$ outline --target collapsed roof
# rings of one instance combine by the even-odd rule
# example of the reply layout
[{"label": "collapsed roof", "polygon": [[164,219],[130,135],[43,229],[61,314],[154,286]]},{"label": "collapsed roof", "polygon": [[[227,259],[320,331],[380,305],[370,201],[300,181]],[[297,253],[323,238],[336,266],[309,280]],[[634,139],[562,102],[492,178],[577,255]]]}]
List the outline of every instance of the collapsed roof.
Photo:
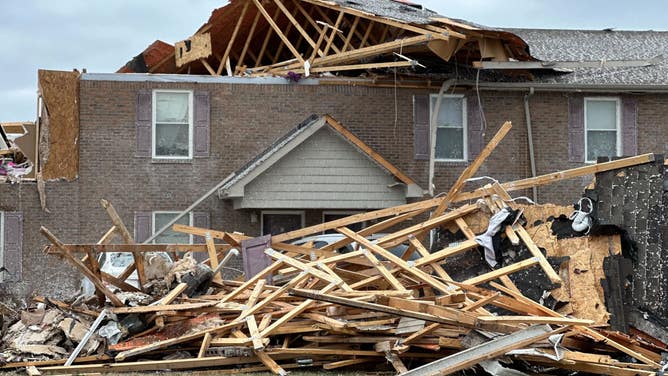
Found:
[{"label": "collapsed roof", "polygon": [[420,67],[420,61],[455,62],[468,65],[479,60],[506,61],[510,58],[517,60],[534,60],[527,53],[527,44],[510,32],[488,28],[458,20],[451,20],[421,6],[406,1],[384,0],[329,1],[317,0],[232,0],[229,4],[213,11],[211,17],[194,35],[170,48],[163,42],[157,41],[118,71],[122,73],[163,73],[255,76],[270,75],[306,75],[330,72],[356,72],[374,69],[405,67]]}]

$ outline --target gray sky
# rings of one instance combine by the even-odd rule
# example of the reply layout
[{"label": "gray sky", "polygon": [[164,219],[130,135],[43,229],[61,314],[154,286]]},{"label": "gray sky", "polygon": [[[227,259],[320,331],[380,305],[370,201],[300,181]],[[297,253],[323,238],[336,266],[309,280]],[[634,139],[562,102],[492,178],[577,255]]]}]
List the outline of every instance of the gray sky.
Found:
[{"label": "gray sky", "polygon": [[[171,43],[188,38],[207,20],[212,10],[224,4],[226,0],[58,0],[2,0],[0,4],[0,40],[2,44],[2,54],[0,58],[0,122],[30,120],[35,119],[37,69],[69,70],[87,68],[89,72],[114,72],[156,39]],[[485,25],[504,27],[601,29],[609,27],[636,30],[666,30],[668,26],[668,14],[665,1],[656,0],[629,1],[625,0],[550,0],[414,0],[447,17],[459,18]]]}]

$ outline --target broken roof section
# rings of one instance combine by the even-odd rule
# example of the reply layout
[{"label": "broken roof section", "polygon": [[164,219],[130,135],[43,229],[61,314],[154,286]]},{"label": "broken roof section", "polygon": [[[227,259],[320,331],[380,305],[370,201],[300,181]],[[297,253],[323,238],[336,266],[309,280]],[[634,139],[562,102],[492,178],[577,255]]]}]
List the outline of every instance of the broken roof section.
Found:
[{"label": "broken roof section", "polygon": [[277,140],[261,153],[235,172],[235,177],[218,190],[220,199],[232,199],[236,208],[301,208],[305,207],[335,209],[371,209],[404,204],[407,198],[422,198],[422,188],[410,178],[351,133],[332,117],[312,115],[299,125]]},{"label": "broken roof section", "polygon": [[518,60],[533,60],[527,52],[526,43],[512,33],[446,18],[419,5],[406,1],[384,0],[261,0],[231,0],[229,4],[213,11],[208,21],[191,38],[177,43],[170,52],[159,40],[122,68],[118,72],[257,76],[270,75],[299,77],[330,72],[347,72],[356,76],[361,71],[406,67],[411,68],[420,67],[420,61],[471,63],[478,60],[506,61],[511,58]]}]

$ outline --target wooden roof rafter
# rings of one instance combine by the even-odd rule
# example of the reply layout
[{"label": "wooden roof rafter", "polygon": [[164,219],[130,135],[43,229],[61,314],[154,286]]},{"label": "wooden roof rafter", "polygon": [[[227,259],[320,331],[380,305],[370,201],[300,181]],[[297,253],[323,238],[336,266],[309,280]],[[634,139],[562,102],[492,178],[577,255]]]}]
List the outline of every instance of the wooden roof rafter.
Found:
[{"label": "wooden roof rafter", "polygon": [[[424,23],[413,23],[371,13],[360,7],[354,8],[341,3],[319,0],[231,0],[230,4],[215,10],[207,23],[201,27],[193,37],[177,43],[178,55],[176,69],[164,59],[161,63],[165,67],[148,67],[152,73],[172,73],[253,76],[301,74],[307,76],[312,73],[382,69],[417,66],[420,59],[432,60],[434,56],[446,61],[470,41],[474,43],[483,38],[503,38],[492,34],[481,36],[486,30],[475,28],[462,28],[450,22],[442,22],[435,18],[426,18]],[[202,36],[209,37],[208,52],[194,45],[195,36],[205,40]],[[394,52],[408,56],[408,60],[397,59]],[[502,61],[509,55],[503,54],[497,61]]]}]

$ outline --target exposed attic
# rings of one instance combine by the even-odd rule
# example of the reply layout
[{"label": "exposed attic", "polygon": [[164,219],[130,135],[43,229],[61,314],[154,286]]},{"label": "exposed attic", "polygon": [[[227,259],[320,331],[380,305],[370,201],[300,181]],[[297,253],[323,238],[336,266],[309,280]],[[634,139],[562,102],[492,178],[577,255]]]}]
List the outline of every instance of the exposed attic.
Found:
[{"label": "exposed attic", "polygon": [[330,73],[356,76],[365,71],[394,68],[424,71],[430,71],[440,64],[451,62],[470,66],[476,61],[533,60],[527,52],[526,43],[512,33],[487,28],[461,21],[451,20],[413,3],[395,0],[231,0],[229,4],[215,10],[207,22],[190,38],[176,43],[173,48],[163,42],[157,41],[119,70],[119,72],[246,76],[289,76],[298,77]]}]

